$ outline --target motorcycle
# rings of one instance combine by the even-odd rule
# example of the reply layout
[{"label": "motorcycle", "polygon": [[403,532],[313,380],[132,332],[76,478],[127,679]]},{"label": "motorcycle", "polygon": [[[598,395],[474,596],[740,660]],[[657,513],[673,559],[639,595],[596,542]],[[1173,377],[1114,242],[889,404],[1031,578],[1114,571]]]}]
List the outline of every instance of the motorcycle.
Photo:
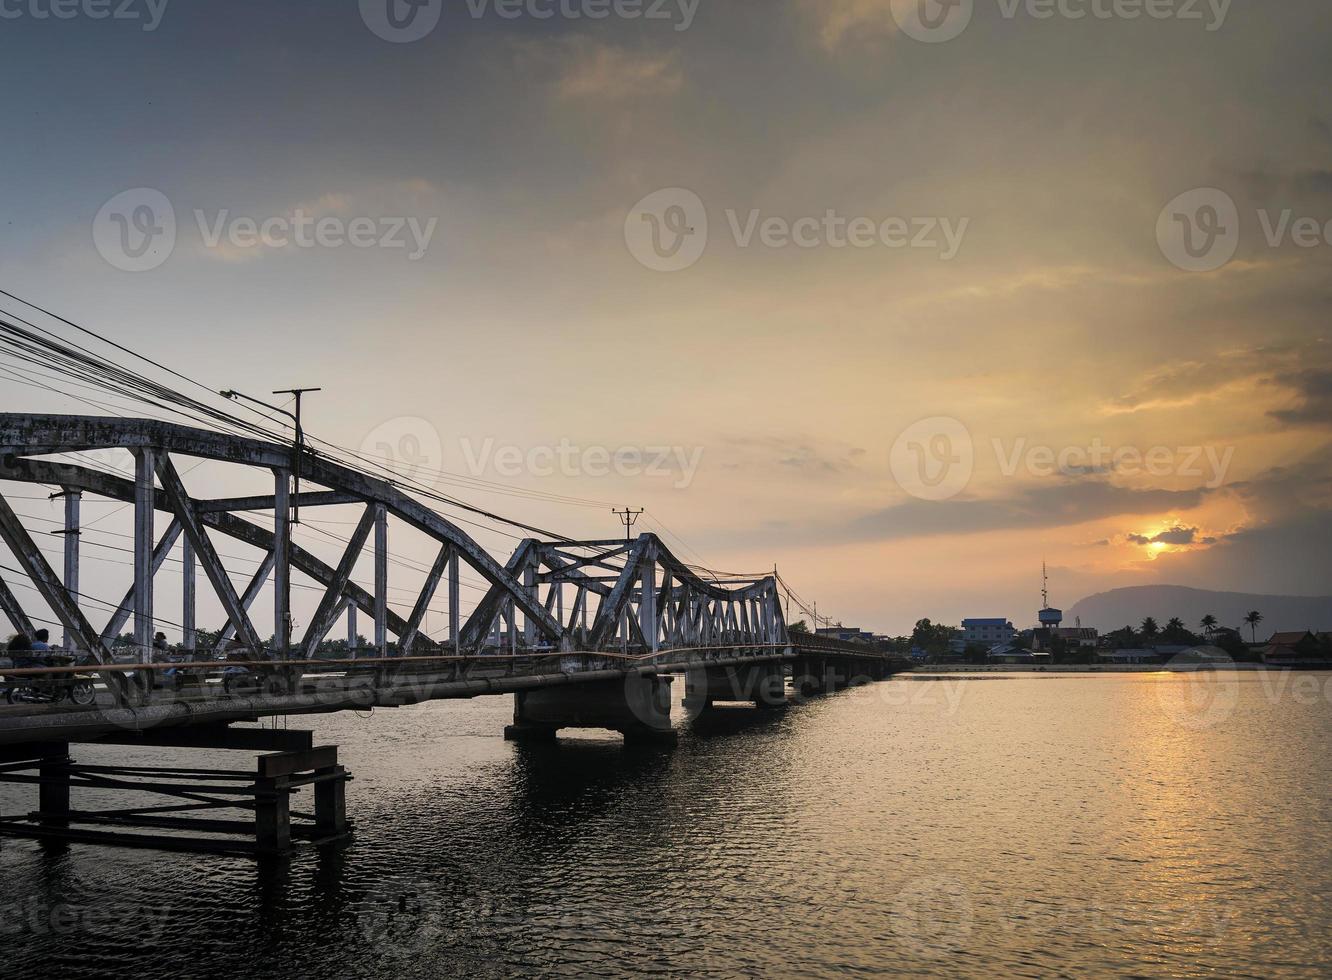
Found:
[{"label": "motorcycle", "polygon": [[5,700],[10,704],[55,704],[67,700],[76,705],[86,707],[96,703],[96,690],[91,676],[63,671],[46,675],[4,675],[5,667],[13,669],[74,666],[78,664],[79,657],[62,654],[52,654],[44,657],[31,656],[0,660],[0,684],[4,685]]}]

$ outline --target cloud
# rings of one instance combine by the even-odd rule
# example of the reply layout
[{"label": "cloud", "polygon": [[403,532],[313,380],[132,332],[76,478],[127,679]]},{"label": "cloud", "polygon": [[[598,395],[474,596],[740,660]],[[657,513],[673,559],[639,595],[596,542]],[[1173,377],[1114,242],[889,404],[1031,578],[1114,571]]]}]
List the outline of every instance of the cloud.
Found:
[{"label": "cloud", "polygon": [[1256,385],[1255,372],[1273,371],[1296,362],[1304,352],[1295,347],[1272,345],[1255,347],[1242,347],[1210,352],[1205,360],[1184,360],[1158,365],[1143,372],[1125,391],[1102,408],[1103,413],[1109,415],[1131,414],[1144,411],[1190,407],[1205,402],[1234,396],[1241,391],[1251,389]]},{"label": "cloud", "polygon": [[830,473],[837,472],[840,467],[832,460],[820,454],[810,447],[801,447],[793,454],[779,459],[778,464],[784,467],[798,470]]},{"label": "cloud", "polygon": [[1269,469],[1253,479],[1230,487],[1250,514],[1243,526],[1227,531],[1213,548],[1164,552],[1155,562],[1164,578],[1203,588],[1246,589],[1259,581],[1262,591],[1296,594],[1323,594],[1326,582],[1332,579],[1332,551],[1321,544],[1332,539],[1332,444],[1325,444],[1294,464]]},{"label": "cloud", "polygon": [[1268,415],[1287,426],[1295,427],[1332,425],[1332,369],[1319,368],[1280,375],[1272,380],[1287,388],[1299,399],[1299,403],[1291,408],[1271,411]]},{"label": "cloud", "polygon": [[815,21],[820,43],[826,50],[833,51],[851,38],[859,41],[881,39],[898,33],[891,7],[913,4],[918,0],[802,0],[802,6]]},{"label": "cloud", "polygon": [[1102,464],[1075,465],[1071,464],[1061,465],[1060,471],[1063,475],[1071,477],[1080,476],[1101,476],[1108,475],[1114,472],[1116,467],[1113,462]]},{"label": "cloud", "polygon": [[1228,535],[1212,549],[1164,552],[1155,563],[1163,580],[1180,582],[1200,588],[1235,590],[1257,588],[1264,592],[1303,595],[1326,594],[1326,582],[1332,581],[1332,551],[1324,547],[1308,548],[1309,541],[1332,541],[1332,511],[1315,511],[1288,515],[1281,522],[1259,527],[1245,528]]},{"label": "cloud", "polygon": [[[230,207],[213,211],[200,209],[186,219],[190,225],[198,224],[199,238],[195,247],[196,254],[204,258],[230,264],[249,263],[275,255],[294,256],[304,251],[295,242],[313,237],[319,220],[336,217],[344,222],[355,218],[378,219],[401,215],[405,221],[412,215],[422,225],[444,208],[445,199],[441,190],[425,178],[368,182],[356,187],[330,191],[297,200],[278,200],[250,207]],[[252,221],[257,228],[272,220],[279,222],[275,244],[268,244],[256,236],[254,244],[234,242],[226,230],[242,219]],[[377,227],[375,233],[387,230]]]},{"label": "cloud", "polygon": [[1205,589],[1249,589],[1258,581],[1261,591],[1299,595],[1322,595],[1332,579],[1332,552],[1323,542],[1332,541],[1332,443],[1326,443],[1289,466],[1276,466],[1247,481],[1229,487],[1250,514],[1243,526],[1227,531],[1211,549],[1168,551],[1155,560],[1165,581],[1175,581]]},{"label": "cloud", "polygon": [[532,52],[537,61],[554,62],[558,78],[555,84],[555,92],[561,101],[618,101],[649,96],[674,95],[684,86],[684,76],[676,53],[651,55],[621,47],[574,38],[554,46],[542,45],[539,53]]},{"label": "cloud", "polygon": [[[1307,168],[1286,170],[1254,169],[1246,171],[1240,175],[1247,193],[1261,206],[1261,202],[1288,199],[1292,197],[1299,199],[1317,198],[1332,194],[1332,170],[1321,168]],[[1278,211],[1289,204],[1276,206]]]},{"label": "cloud", "polygon": [[1100,481],[1079,480],[1024,487],[1006,496],[988,499],[957,499],[937,502],[912,500],[854,519],[839,530],[849,538],[882,540],[941,535],[957,535],[1019,529],[1031,529],[1073,526],[1104,518],[1125,515],[1143,515],[1191,509],[1200,505],[1211,491],[1201,490],[1131,489]]},{"label": "cloud", "polygon": [[1325,442],[1304,458],[1287,465],[1273,467],[1253,478],[1230,486],[1258,524],[1282,524],[1301,514],[1314,510],[1332,512],[1332,443]]},{"label": "cloud", "polygon": [[1307,192],[1319,194],[1327,194],[1332,193],[1332,170],[1311,170],[1300,173],[1295,176],[1295,181],[1298,188]]},{"label": "cloud", "polygon": [[[1205,360],[1183,360],[1150,368],[1128,384],[1122,394],[1101,405],[1101,414],[1113,417],[1156,411],[1204,408],[1214,412],[1220,404],[1251,404],[1256,410],[1253,417],[1272,419],[1289,428],[1332,425],[1332,367],[1326,342],[1320,339],[1313,342],[1240,347],[1210,352]],[[1275,407],[1259,416],[1258,412],[1275,403]]]},{"label": "cloud", "polygon": [[1139,534],[1129,534],[1126,538],[1129,542],[1144,546],[1159,544],[1179,546],[1198,545],[1211,545],[1217,543],[1218,538],[1210,536],[1201,536],[1200,528],[1176,526],[1153,536],[1147,536]]},{"label": "cloud", "polygon": [[[868,452],[863,447],[826,445],[817,448],[809,441],[784,437],[761,436],[757,437],[728,437],[723,440],[730,451],[739,453],[751,465],[775,465],[784,469],[812,475],[844,473],[857,469],[867,458]],[[729,467],[741,465],[739,461],[731,460],[722,464]]]}]

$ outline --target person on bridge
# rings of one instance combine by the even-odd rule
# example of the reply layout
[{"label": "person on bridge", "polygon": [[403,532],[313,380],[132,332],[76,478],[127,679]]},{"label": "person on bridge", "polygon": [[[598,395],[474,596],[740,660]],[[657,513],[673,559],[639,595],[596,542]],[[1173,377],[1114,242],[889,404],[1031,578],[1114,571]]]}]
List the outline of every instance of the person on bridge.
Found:
[{"label": "person on bridge", "polygon": [[7,643],[6,650],[14,667],[29,667],[42,665],[36,660],[31,639],[25,633],[18,633],[11,637]]},{"label": "person on bridge", "polygon": [[37,651],[50,651],[51,649],[49,642],[49,630],[43,628],[35,631],[31,645],[32,650]]}]

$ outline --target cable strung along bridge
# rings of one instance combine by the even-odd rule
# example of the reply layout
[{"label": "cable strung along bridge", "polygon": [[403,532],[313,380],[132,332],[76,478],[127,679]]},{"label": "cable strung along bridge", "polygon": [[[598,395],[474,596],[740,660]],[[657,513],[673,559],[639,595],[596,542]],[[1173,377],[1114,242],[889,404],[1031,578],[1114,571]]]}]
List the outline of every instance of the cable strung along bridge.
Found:
[{"label": "cable strung along bridge", "polygon": [[[34,625],[13,587],[34,592],[63,628],[66,646],[84,656],[84,667],[4,669],[11,686],[30,676],[50,683],[62,673],[95,674],[104,690],[90,706],[32,705],[0,710],[0,780],[36,782],[42,789],[41,809],[21,818],[0,818],[0,833],[133,843],[124,826],[185,830],[198,823],[175,811],[236,804],[235,795],[218,800],[207,773],[139,768],[104,772],[72,762],[70,742],[172,747],[271,749],[248,791],[256,822],[202,821],[203,829],[226,833],[253,826],[258,850],[285,851],[293,831],[285,798],[302,784],[315,786],[316,824],[303,832],[311,840],[335,840],[346,833],[336,747],[313,747],[309,733],[231,726],[270,717],[401,706],[432,700],[510,693],[516,697],[511,739],[550,740],[561,728],[607,728],[634,740],[669,740],[672,675],[686,677],[686,707],[696,715],[722,700],[775,708],[787,703],[787,675],[800,695],[888,677],[901,663],[866,647],[787,630],[775,576],[738,580],[702,576],[650,532],[630,541],[522,540],[506,562],[492,556],[462,528],[395,484],[316,452],[273,441],[157,420],[82,416],[0,414],[0,481],[41,485],[65,498],[64,575],[57,574],[8,500],[0,493],[0,535],[13,560],[0,562],[0,605],[15,630],[32,635]],[[86,495],[133,506],[132,582],[100,628],[90,622],[87,597],[79,591],[80,503]],[[153,663],[154,578],[180,542],[185,662]],[[291,513],[332,507],[359,508],[360,515],[337,565],[328,564],[292,541]],[[407,534],[432,545],[437,555],[406,618],[389,606],[390,521],[395,542]],[[274,492],[250,498],[195,497],[181,479],[183,460],[220,463],[264,473]],[[68,806],[71,785],[144,790],[194,801],[144,812],[82,814]],[[319,654],[320,644],[344,615],[354,638],[358,611],[373,621],[373,655],[334,660]],[[217,649],[195,649],[196,575],[200,568],[227,617]],[[240,541],[262,557],[246,588],[238,589],[217,542]],[[294,575],[318,594],[317,607],[299,635],[294,635],[290,601]],[[134,461],[132,478],[77,462],[80,453],[125,450]],[[271,642],[250,616],[250,606],[271,580],[273,615]],[[464,619],[460,601],[463,566],[483,579],[484,594]],[[422,627],[437,593],[447,604],[448,628],[433,638]],[[355,584],[352,572],[365,551],[373,551],[374,589]],[[127,657],[113,641],[131,621],[135,645]],[[115,831],[74,829],[81,819],[118,824]],[[215,675],[223,666],[245,683],[221,685]],[[159,683],[167,670],[193,683]],[[304,484],[292,492],[294,463]]]}]

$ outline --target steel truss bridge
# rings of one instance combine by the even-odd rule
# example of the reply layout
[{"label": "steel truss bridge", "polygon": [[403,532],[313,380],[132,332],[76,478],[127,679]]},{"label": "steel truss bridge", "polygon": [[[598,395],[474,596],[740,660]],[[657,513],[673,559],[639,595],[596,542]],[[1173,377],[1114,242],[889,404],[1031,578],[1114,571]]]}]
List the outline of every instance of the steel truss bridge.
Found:
[{"label": "steel truss bridge", "polygon": [[[34,591],[63,627],[66,649],[80,651],[107,691],[97,705],[0,708],[0,779],[30,763],[44,792],[36,833],[68,833],[68,789],[82,778],[64,750],[71,741],[112,741],[149,746],[291,747],[229,726],[236,721],[514,693],[515,718],[508,737],[544,739],[567,727],[610,728],[633,738],[670,739],[670,675],[686,675],[686,705],[700,711],[721,700],[775,707],[785,703],[788,673],[798,693],[824,692],[892,674],[901,663],[870,648],[787,631],[776,576],[723,581],[702,576],[651,533],[629,541],[523,540],[505,561],[491,555],[465,530],[395,485],[307,449],[155,420],[53,415],[0,414],[0,481],[41,485],[64,498],[63,569],[55,570],[7,499],[0,492],[0,535],[13,561],[0,554],[0,608],[16,630],[31,635],[35,626],[14,586]],[[132,582],[100,628],[91,622],[88,598],[80,592],[80,514],[85,495],[133,505]],[[181,624],[190,663],[153,664],[154,580],[178,544],[182,579]],[[305,778],[323,801],[323,837],[339,837],[342,777],[321,751],[305,744],[263,780]],[[292,513],[337,506],[361,509],[338,563],[329,564],[292,540]],[[189,458],[265,472],[273,493],[246,497],[196,497],[185,488],[180,465]],[[389,607],[389,566],[403,529],[436,553],[407,617]],[[215,671],[223,647],[231,667],[244,667],[255,680],[254,688],[227,692],[216,683],[163,691],[147,680],[165,669]],[[373,654],[335,661],[319,655],[320,645],[343,616],[354,638],[358,612],[373,622]],[[217,649],[197,649],[197,574],[200,570],[226,615]],[[254,549],[261,562],[240,588],[216,544],[230,538]],[[126,450],[135,461],[132,479],[72,461],[71,455],[101,450]],[[294,630],[290,599],[296,575],[320,597],[307,625]],[[464,618],[460,598],[464,568],[482,578],[485,592]],[[272,640],[251,617],[251,606],[265,588],[272,588]],[[426,614],[436,600],[447,604],[447,628],[436,638],[423,631]],[[285,837],[258,817],[260,850],[285,850]],[[355,584],[352,573],[367,549],[373,554],[373,589]],[[133,629],[133,653],[127,659],[113,643],[127,625]],[[0,833],[19,833],[18,824],[0,820]],[[254,790],[270,801],[271,785]]]}]

